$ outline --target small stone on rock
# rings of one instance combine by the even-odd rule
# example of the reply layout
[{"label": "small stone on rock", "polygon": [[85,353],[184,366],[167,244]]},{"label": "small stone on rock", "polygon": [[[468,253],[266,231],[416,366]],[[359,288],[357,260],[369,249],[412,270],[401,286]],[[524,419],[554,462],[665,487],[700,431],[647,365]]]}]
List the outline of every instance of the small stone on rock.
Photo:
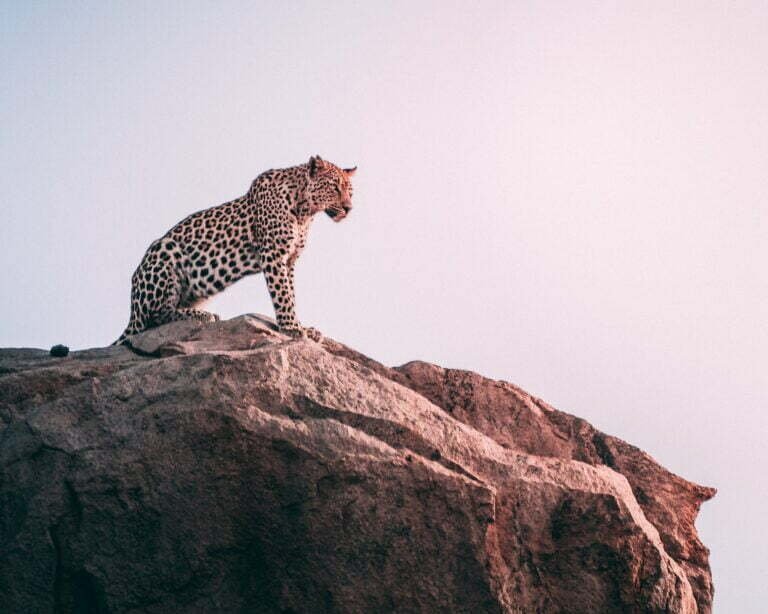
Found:
[{"label": "small stone on rock", "polygon": [[50,351],[50,355],[54,357],[65,357],[69,354],[69,349],[66,345],[58,344],[51,347]]}]

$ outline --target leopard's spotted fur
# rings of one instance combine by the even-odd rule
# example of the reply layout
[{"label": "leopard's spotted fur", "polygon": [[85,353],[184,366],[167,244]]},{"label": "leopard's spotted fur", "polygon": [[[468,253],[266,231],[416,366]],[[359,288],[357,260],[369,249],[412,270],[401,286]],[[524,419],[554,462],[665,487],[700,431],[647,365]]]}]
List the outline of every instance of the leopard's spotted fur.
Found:
[{"label": "leopard's spotted fur", "polygon": [[308,163],[288,168],[266,171],[254,180],[247,194],[232,201],[192,214],[151,244],[132,278],[131,315],[127,328],[114,344],[121,344],[131,335],[168,322],[184,319],[207,321],[218,320],[218,316],[196,308],[206,299],[247,275],[264,272],[279,328],[292,336],[306,335],[317,340],[321,336],[316,330],[302,327],[296,319],[294,291],[294,265],[305,245],[308,230],[313,216],[322,210],[337,222],[345,218],[351,208],[352,189],[350,179],[356,168],[342,169],[314,155]]}]

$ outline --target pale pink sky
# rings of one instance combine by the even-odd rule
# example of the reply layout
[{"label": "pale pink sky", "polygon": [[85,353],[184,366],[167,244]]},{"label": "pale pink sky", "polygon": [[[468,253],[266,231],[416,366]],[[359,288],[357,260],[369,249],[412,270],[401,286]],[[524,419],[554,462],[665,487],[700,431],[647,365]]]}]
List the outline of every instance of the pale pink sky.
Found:
[{"label": "pale pink sky", "polygon": [[[267,168],[294,165],[317,153],[342,165],[357,165],[354,213],[341,225],[318,219],[297,270],[299,316],[304,322],[390,365],[419,358],[508,380],[648,451],[673,471],[721,490],[704,508],[698,526],[712,552],[717,612],[759,612],[768,599],[763,562],[766,552],[768,394],[766,305],[768,301],[768,2],[531,2],[282,3],[265,9],[251,3],[1,4],[0,179],[4,201],[0,248],[0,346],[101,346],[116,338],[128,319],[129,278],[147,245],[187,213],[242,195],[253,177]],[[272,310],[261,278],[242,281],[210,305],[224,317]]]}]

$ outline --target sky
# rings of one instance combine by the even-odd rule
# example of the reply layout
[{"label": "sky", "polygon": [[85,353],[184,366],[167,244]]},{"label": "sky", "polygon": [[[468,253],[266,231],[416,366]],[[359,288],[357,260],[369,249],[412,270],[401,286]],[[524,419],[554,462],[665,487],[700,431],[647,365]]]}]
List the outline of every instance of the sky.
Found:
[{"label": "sky", "polygon": [[[674,472],[720,491],[704,508],[696,526],[711,551],[716,612],[759,613],[768,599],[764,565],[768,536],[764,519],[768,496],[768,325],[768,2],[281,2],[0,2],[0,188],[3,203],[0,230],[0,347],[104,346],[121,334],[129,315],[130,277],[148,244],[189,213],[241,196],[259,172],[306,162],[313,153],[346,167],[356,165],[354,210],[342,224],[318,218],[297,268],[298,315],[302,322],[389,365],[420,359],[513,382],[554,405],[642,448]],[[273,311],[261,276],[240,281],[207,305],[223,317]]]}]

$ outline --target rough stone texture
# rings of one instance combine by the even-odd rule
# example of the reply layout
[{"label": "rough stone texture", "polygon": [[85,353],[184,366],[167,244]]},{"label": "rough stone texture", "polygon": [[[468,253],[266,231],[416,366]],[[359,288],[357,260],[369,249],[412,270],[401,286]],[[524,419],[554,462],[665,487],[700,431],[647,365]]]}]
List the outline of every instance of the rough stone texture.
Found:
[{"label": "rough stone texture", "polygon": [[712,587],[706,551],[693,526],[700,504],[715,493],[670,473],[641,451],[543,403],[511,384],[415,361],[392,370],[330,339],[321,344],[282,337],[265,318],[245,316],[213,324],[178,322],[135,336],[130,347],[86,350],[55,359],[44,350],[0,350],[0,607],[3,612],[505,612],[542,613],[711,612]]}]

